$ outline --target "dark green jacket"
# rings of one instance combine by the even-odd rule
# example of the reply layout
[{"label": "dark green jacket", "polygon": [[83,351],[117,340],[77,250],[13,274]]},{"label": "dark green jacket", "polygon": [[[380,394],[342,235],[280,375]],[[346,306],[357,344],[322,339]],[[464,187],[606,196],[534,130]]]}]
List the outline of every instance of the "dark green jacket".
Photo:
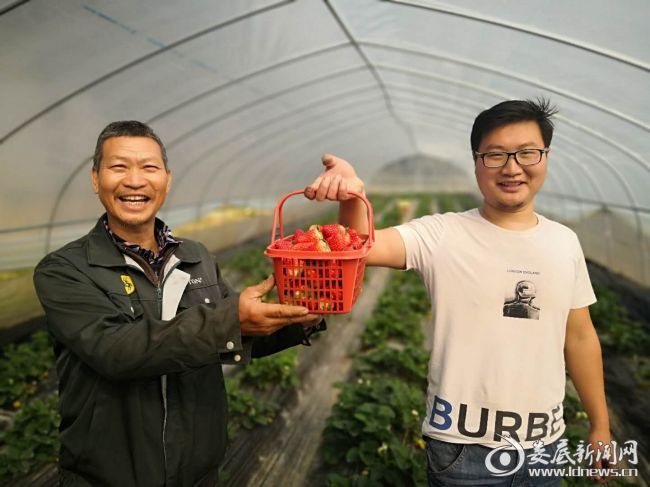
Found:
[{"label": "dark green jacket", "polygon": [[238,316],[238,296],[226,284],[212,258],[202,244],[186,240],[168,257],[164,281],[159,283],[147,263],[136,255],[128,259],[113,243],[100,220],[89,234],[45,257],[35,269],[34,282],[46,315],[49,329],[54,338],[60,397],[61,478],[64,485],[116,486],[193,486],[207,475],[213,475],[224,455],[226,443],[227,403],[222,367],[225,362],[245,363],[253,356],[262,356],[299,343],[308,343],[301,325],[287,326],[272,336],[254,340],[241,337]]}]

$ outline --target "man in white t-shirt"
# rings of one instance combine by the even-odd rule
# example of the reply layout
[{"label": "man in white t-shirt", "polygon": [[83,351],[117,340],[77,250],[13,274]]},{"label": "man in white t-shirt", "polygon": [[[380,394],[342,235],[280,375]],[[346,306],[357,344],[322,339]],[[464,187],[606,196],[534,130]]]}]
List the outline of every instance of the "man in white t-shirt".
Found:
[{"label": "man in white t-shirt", "polygon": [[[480,208],[463,212],[429,215],[395,227],[379,230],[366,264],[414,270],[421,276],[431,296],[434,327],[428,377],[427,412],[422,428],[427,444],[429,485],[513,485],[560,486],[561,478],[536,476],[529,468],[543,467],[547,461],[566,453],[565,443],[558,442],[565,429],[562,406],[565,390],[565,368],[574,382],[592,426],[587,441],[593,445],[610,442],[609,422],[604,390],[601,348],[587,308],[595,301],[580,243],[573,231],[534,212],[534,198],[545,180],[553,128],[551,117],[556,111],[545,101],[505,101],[477,115],[472,131],[471,144],[477,182],[484,199]],[[340,201],[340,222],[363,232],[367,227],[364,204],[348,195],[348,190],[364,192],[364,185],[349,162],[327,154],[322,158],[326,170],[304,191],[308,199]]]}]

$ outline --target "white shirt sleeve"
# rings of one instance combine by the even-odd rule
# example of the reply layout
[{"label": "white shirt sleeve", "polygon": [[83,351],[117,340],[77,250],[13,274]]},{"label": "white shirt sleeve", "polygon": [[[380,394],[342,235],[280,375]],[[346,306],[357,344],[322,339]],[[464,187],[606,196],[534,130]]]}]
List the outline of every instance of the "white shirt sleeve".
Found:
[{"label": "white shirt sleeve", "polygon": [[422,217],[398,226],[394,227],[401,235],[404,242],[406,253],[406,270],[413,269],[417,271],[421,271],[427,262],[431,262],[431,259],[442,239],[444,232],[444,227],[443,216],[439,214],[423,216]]}]

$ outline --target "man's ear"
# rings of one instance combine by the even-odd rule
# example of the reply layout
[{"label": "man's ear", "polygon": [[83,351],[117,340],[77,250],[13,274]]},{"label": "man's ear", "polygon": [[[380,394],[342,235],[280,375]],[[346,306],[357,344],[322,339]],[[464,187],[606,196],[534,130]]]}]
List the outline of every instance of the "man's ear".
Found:
[{"label": "man's ear", "polygon": [[98,171],[93,168],[91,170],[91,183],[95,194],[98,194],[99,190],[98,185]]}]

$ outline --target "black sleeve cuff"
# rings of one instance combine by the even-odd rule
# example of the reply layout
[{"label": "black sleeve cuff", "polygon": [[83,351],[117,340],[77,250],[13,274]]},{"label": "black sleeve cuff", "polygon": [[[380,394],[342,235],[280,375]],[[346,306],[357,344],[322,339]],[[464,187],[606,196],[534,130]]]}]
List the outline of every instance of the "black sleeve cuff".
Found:
[{"label": "black sleeve cuff", "polygon": [[288,324],[271,335],[267,336],[253,338],[251,358],[258,358],[275,353],[300,344],[308,346],[311,345],[309,338],[315,331],[320,331],[326,329],[324,321],[306,332],[302,324]]},{"label": "black sleeve cuff", "polygon": [[252,357],[253,339],[252,337],[243,336],[241,339],[241,349],[231,352],[219,354],[221,364],[234,365],[240,365],[249,363]]},{"label": "black sleeve cuff", "polygon": [[303,332],[304,336],[302,344],[306,346],[311,346],[311,342],[310,342],[309,338],[316,333],[318,333],[327,330],[326,320],[323,318],[319,324],[306,330],[303,327]]}]

